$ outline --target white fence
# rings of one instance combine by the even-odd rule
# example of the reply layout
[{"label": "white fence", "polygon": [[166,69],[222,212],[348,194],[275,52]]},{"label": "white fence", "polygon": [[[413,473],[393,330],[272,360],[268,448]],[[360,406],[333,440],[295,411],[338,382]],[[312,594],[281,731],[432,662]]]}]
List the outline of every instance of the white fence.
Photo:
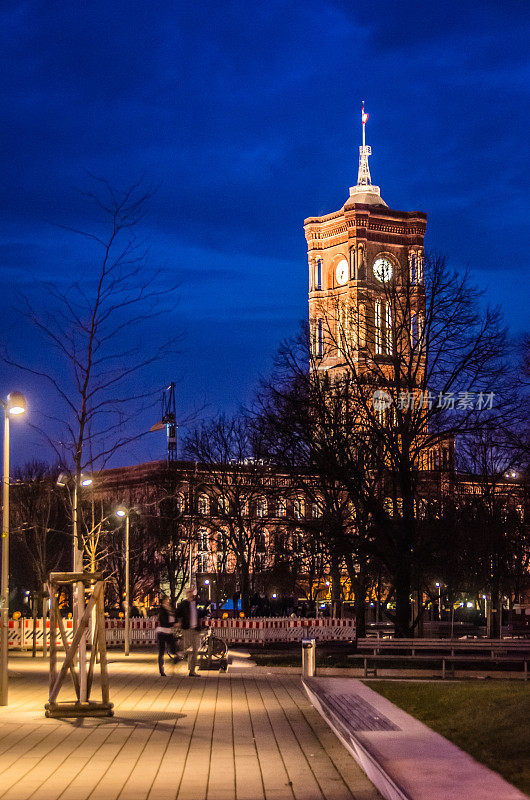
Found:
[{"label": "white fence", "polygon": [[255,642],[297,642],[307,638],[313,638],[320,641],[345,641],[356,640],[356,625],[354,619],[320,618],[307,619],[303,618],[272,618],[230,619],[213,619],[210,624],[215,635],[228,642],[236,643]]},{"label": "white fence", "polygon": [[[322,641],[347,641],[356,639],[355,619],[344,619],[322,618],[315,619],[283,618],[269,618],[233,619],[212,619],[209,623],[215,635],[229,643],[274,642],[298,642],[305,638],[312,638]],[[132,646],[154,646],[156,642],[156,618],[140,619],[132,618],[130,622],[130,641]],[[33,620],[26,618],[9,621],[9,647],[13,649],[31,649],[33,644]],[[124,644],[124,619],[110,619],[105,621],[106,635],[107,646],[119,646]],[[42,619],[36,619],[36,647],[42,650],[43,640],[43,628]],[[71,619],[63,620],[68,642],[71,642],[73,635],[73,623]],[[49,619],[46,624],[48,641],[50,625]],[[58,647],[62,641],[58,630],[57,635]]]}]

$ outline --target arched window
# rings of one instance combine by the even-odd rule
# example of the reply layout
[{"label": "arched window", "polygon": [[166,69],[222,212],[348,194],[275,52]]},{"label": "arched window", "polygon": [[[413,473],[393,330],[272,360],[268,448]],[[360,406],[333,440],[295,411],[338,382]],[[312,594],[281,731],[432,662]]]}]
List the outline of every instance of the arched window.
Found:
[{"label": "arched window", "polygon": [[220,495],[217,499],[217,504],[219,513],[223,514],[227,514],[229,511],[229,502],[228,498],[224,495]]},{"label": "arched window", "polygon": [[185,510],[185,498],[184,494],[180,493],[179,492],[176,496],[176,509],[178,514],[183,514]]},{"label": "arched window", "polygon": [[295,498],[293,506],[293,513],[296,519],[302,519],[304,515],[304,502],[303,498]]},{"label": "arched window", "polygon": [[210,510],[210,500],[207,494],[201,494],[198,499],[198,513],[201,515],[208,515]]},{"label": "arched window", "polygon": [[266,498],[260,496],[256,503],[256,516],[262,518],[267,516],[268,506]]},{"label": "arched window", "polygon": [[321,291],[322,287],[322,261],[319,257],[317,260],[316,269],[316,289]]},{"label": "arched window", "polygon": [[285,517],[286,515],[286,502],[285,498],[279,498],[277,502],[277,516],[280,517]]}]

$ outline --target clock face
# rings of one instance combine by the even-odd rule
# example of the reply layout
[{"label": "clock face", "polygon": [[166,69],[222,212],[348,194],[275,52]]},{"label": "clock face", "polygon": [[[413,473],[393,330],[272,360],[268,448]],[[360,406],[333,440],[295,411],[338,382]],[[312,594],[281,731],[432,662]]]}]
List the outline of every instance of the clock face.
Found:
[{"label": "clock face", "polygon": [[373,267],[373,271],[375,276],[379,281],[384,282],[389,281],[392,277],[393,271],[393,267],[391,262],[387,258],[381,257],[375,260]]},{"label": "clock face", "polygon": [[349,268],[347,260],[343,258],[339,262],[336,267],[336,280],[339,285],[343,285],[347,283],[349,275]]}]

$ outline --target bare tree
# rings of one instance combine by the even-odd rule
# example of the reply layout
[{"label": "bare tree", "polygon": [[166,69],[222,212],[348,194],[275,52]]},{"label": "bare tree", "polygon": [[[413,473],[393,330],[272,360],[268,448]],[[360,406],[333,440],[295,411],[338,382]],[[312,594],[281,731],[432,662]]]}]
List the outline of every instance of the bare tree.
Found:
[{"label": "bare tree", "polygon": [[513,378],[506,360],[507,342],[498,311],[480,308],[480,294],[465,277],[450,272],[440,258],[424,263],[424,283],[406,272],[382,283],[379,295],[369,292],[354,302],[338,298],[334,305],[323,305],[298,343],[282,348],[273,382],[269,382],[266,401],[261,403],[263,413],[272,395],[276,430],[279,434],[278,457],[299,458],[319,475],[337,481],[353,506],[359,539],[384,567],[392,585],[396,633],[405,637],[411,633],[411,592],[421,595],[423,550],[417,520],[417,508],[425,478],[453,468],[454,439],[460,434],[482,431],[486,426],[515,424],[520,411],[513,399]]},{"label": "bare tree", "polygon": [[[50,386],[55,396],[56,412],[47,416],[47,422],[57,430],[57,436],[45,435],[63,465],[70,470],[78,484],[83,470],[93,472],[103,468],[117,451],[145,433],[137,428],[138,414],[153,397],[152,389],[145,381],[145,373],[152,364],[174,350],[175,337],[171,336],[147,349],[142,344],[142,324],[158,318],[169,309],[169,295],[174,287],[164,285],[160,273],[147,268],[145,249],[134,235],[143,218],[149,195],[138,183],[123,191],[117,191],[105,181],[99,181],[97,191],[86,193],[86,199],[96,207],[101,221],[91,229],[66,228],[82,239],[84,246],[82,260],[90,259],[91,267],[84,267],[85,277],[62,289],[60,284],[46,284],[46,307],[37,309],[26,298],[25,312],[50,349],[49,363],[54,361],[53,368],[22,363],[12,356],[3,355],[8,363],[39,378]],[[96,531],[98,522],[91,518],[86,534],[94,550],[94,542],[89,531]]]}]

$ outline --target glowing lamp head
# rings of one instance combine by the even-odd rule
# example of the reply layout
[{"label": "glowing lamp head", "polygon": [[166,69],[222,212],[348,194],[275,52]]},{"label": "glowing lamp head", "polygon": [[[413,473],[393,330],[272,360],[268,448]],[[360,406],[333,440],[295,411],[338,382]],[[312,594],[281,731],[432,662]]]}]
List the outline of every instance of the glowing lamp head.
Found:
[{"label": "glowing lamp head", "polygon": [[440,583],[438,582],[437,581],[435,585],[438,589],[440,587]]},{"label": "glowing lamp head", "polygon": [[80,485],[84,487],[92,485],[93,481],[91,477],[82,474],[80,477]]},{"label": "glowing lamp head", "polygon": [[11,416],[17,416],[25,413],[27,405],[25,396],[19,392],[12,392],[7,396],[6,405],[7,413]]},{"label": "glowing lamp head", "polygon": [[116,509],[115,513],[117,517],[123,518],[127,516],[128,511],[124,506],[120,506]]},{"label": "glowing lamp head", "polygon": [[68,475],[65,473],[60,473],[60,474],[57,479],[57,485],[60,486],[66,486],[68,479]]},{"label": "glowing lamp head", "polygon": [[210,582],[207,578],[204,582],[204,583],[207,587],[210,583]]}]

